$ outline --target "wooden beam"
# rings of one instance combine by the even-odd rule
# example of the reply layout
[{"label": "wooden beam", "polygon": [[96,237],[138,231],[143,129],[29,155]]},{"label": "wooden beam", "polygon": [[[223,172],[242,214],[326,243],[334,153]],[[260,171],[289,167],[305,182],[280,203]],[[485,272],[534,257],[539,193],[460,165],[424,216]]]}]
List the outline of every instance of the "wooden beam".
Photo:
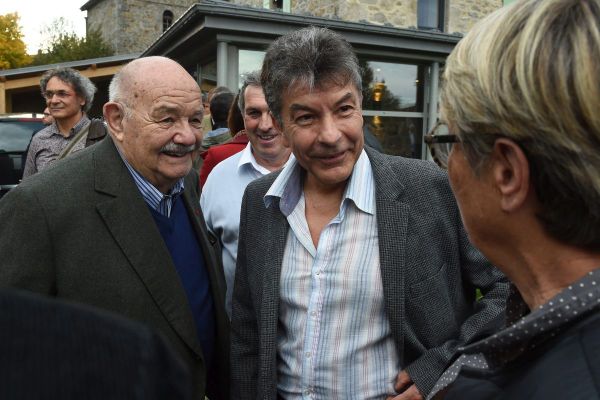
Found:
[{"label": "wooden beam", "polygon": [[[10,90],[27,88],[31,88],[39,86],[39,82],[43,73],[38,74],[40,75],[35,76],[22,78],[10,79],[5,82],[5,90]],[[78,71],[83,75],[89,78],[94,78],[112,76],[121,69],[124,65],[118,65],[114,66],[99,67],[94,70],[92,66],[89,68],[84,70]]]},{"label": "wooden beam", "polygon": [[7,113],[6,108],[6,95],[5,84],[4,82],[0,82],[0,114],[2,114]]}]

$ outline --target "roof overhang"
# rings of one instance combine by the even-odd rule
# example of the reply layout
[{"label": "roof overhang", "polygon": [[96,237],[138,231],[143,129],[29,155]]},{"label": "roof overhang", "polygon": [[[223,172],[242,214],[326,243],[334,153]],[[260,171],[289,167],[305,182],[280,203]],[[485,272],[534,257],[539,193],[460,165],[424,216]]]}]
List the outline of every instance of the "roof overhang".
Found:
[{"label": "roof overhang", "polygon": [[238,5],[216,0],[203,0],[188,9],[174,24],[143,52],[141,56],[162,55],[178,60],[183,64],[201,59],[203,55],[214,54],[214,48],[217,41],[244,44],[266,45],[276,38],[291,31],[310,25],[330,28],[343,35],[353,46],[359,52],[377,51],[378,54],[401,54],[419,59],[423,58],[443,61],[461,38],[459,35],[425,31],[414,29],[403,29],[360,22],[353,22],[287,13],[277,11]]}]

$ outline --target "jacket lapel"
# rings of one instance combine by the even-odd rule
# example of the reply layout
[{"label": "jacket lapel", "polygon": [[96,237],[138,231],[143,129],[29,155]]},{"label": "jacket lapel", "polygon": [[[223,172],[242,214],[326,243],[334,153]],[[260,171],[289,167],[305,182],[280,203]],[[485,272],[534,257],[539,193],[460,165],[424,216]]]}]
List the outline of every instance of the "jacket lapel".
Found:
[{"label": "jacket lapel", "polygon": [[120,248],[156,303],[165,318],[185,343],[198,355],[202,354],[187,297],[168,250],[144,201],[111,140],[101,141],[94,157],[95,187],[97,191],[110,195],[97,203],[97,210]]},{"label": "jacket lapel", "polygon": [[[276,346],[266,346],[265,344],[277,342],[277,331],[279,307],[280,289],[280,277],[283,258],[289,226],[286,218],[279,210],[279,204],[270,206],[266,211],[265,209],[264,228],[265,235],[268,235],[268,240],[264,241],[265,247],[260,252],[262,259],[261,263],[264,267],[262,271],[262,293],[261,300],[262,304],[261,311],[260,322],[261,330],[260,335],[263,348],[263,356],[268,360],[273,361],[268,365],[274,369],[276,365]],[[265,376],[271,376],[275,374],[275,370],[271,371]]]},{"label": "jacket lapel", "polygon": [[410,209],[409,205],[401,201],[401,196],[404,189],[403,184],[396,178],[401,175],[387,163],[385,157],[375,151],[366,148],[372,166],[376,188],[376,206],[381,274],[383,287],[386,312],[401,361],[403,357],[403,331],[402,326],[404,319],[406,252],[407,231]]}]

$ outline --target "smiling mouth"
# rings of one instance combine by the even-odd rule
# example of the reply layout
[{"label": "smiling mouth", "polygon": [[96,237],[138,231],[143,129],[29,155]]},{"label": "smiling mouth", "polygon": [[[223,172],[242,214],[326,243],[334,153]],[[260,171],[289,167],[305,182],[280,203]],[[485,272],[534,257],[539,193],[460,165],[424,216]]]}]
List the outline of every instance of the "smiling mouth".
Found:
[{"label": "smiling mouth", "polygon": [[315,158],[319,159],[322,163],[327,164],[334,164],[338,163],[343,160],[345,153],[343,150],[342,152],[334,153],[335,154],[317,155]]},{"label": "smiling mouth", "polygon": [[258,134],[257,132],[257,137],[262,140],[265,141],[272,141],[278,135],[274,134]]},{"label": "smiling mouth", "polygon": [[163,151],[162,150],[162,154],[164,154],[168,156],[180,158],[185,156],[189,154],[190,153],[189,151],[181,152]]}]

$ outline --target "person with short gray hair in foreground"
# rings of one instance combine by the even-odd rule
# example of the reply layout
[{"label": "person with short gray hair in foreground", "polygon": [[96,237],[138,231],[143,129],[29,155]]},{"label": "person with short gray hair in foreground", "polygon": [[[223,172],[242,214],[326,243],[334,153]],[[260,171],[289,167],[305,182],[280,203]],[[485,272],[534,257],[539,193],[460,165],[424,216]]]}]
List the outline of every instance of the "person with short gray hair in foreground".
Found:
[{"label": "person with short gray hair in foreground", "polygon": [[600,0],[528,0],[519,1],[490,15],[479,23],[460,41],[447,60],[441,97],[441,123],[427,139],[440,165],[447,166],[451,183],[470,239],[514,284],[506,313],[507,327],[493,335],[461,348],[461,355],[440,379],[431,395],[446,393],[446,399],[509,399],[513,400],[580,399],[600,399],[600,114],[598,110],[600,101]]},{"label": "person with short gray hair in foreground", "polygon": [[[442,371],[452,361],[456,347],[498,329],[509,286],[504,277],[469,243],[445,173],[432,162],[385,155],[364,146],[360,67],[351,46],[344,38],[328,29],[309,27],[279,37],[267,50],[262,68],[261,83],[276,126],[294,155],[282,170],[249,183],[241,207],[238,251],[232,305],[232,399],[420,399],[429,393]],[[484,295],[480,301],[475,298],[478,287]]]}]

